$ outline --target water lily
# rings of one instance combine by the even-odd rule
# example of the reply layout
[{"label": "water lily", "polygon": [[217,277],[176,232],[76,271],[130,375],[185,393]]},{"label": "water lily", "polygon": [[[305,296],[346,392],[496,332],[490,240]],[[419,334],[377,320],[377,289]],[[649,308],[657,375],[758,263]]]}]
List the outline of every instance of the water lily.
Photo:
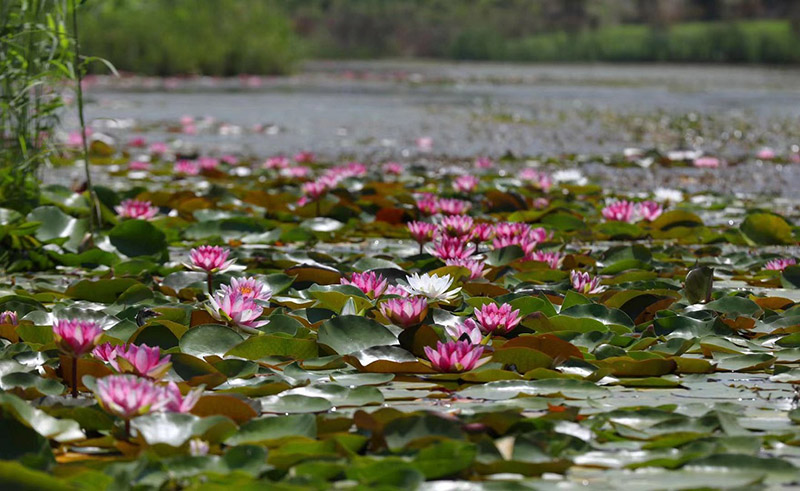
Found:
[{"label": "water lily", "polygon": [[149,146],[149,151],[151,154],[158,155],[166,154],[170,150],[167,144],[163,142],[154,142]]},{"label": "water lily", "polygon": [[165,394],[163,389],[151,380],[130,375],[110,375],[97,380],[95,394],[99,403],[103,409],[117,416],[126,420],[126,429],[128,420],[134,417],[158,411],[166,407],[170,400]]},{"label": "water lily", "polygon": [[14,326],[18,325],[18,319],[16,311],[7,310],[0,313],[0,324],[9,324]]},{"label": "water lily", "polygon": [[148,220],[152,218],[158,214],[159,208],[153,205],[148,201],[142,201],[130,199],[122,201],[119,205],[114,208],[119,216],[125,218]]},{"label": "water lily", "polygon": [[184,396],[175,382],[169,382],[165,388],[163,389],[168,401],[165,407],[167,411],[182,413],[187,413],[191,411],[200,399],[202,396],[204,388],[200,387],[189,391]]},{"label": "water lily", "polygon": [[716,168],[720,166],[720,161],[717,157],[710,156],[697,157],[699,158],[694,159],[693,164],[695,167],[702,168]]},{"label": "water lily", "polygon": [[492,303],[488,303],[473,312],[482,332],[487,333],[503,334],[509,332],[515,328],[521,320],[519,309],[513,310],[510,304],[503,304],[502,306]]},{"label": "water lily", "polygon": [[265,169],[284,169],[289,167],[291,163],[289,159],[284,156],[275,156],[267,159],[261,166]]},{"label": "water lily", "polygon": [[226,295],[231,295],[237,293],[243,297],[255,300],[267,301],[271,298],[272,293],[268,286],[260,281],[253,277],[247,277],[243,278],[232,278],[229,285],[221,285],[220,290]]},{"label": "water lily", "polygon": [[417,200],[416,205],[417,209],[424,215],[433,215],[439,212],[439,200],[435,198],[424,197]]},{"label": "water lily", "polygon": [[479,325],[472,319],[465,319],[464,321],[446,326],[445,331],[448,336],[455,341],[464,340],[476,345],[488,343],[489,337],[484,335]]},{"label": "water lily", "polygon": [[169,370],[171,366],[171,355],[161,356],[161,351],[159,347],[151,347],[144,344],[140,345],[131,344],[126,347],[122,346],[118,347],[115,352],[115,356],[108,361],[119,373],[130,373],[140,376],[157,380],[163,377]]},{"label": "water lily", "polygon": [[74,357],[79,357],[91,351],[96,345],[103,333],[103,329],[98,323],[89,320],[71,319],[56,319],[53,325],[54,340],[59,349],[63,352]]},{"label": "water lily", "polygon": [[606,220],[611,221],[631,222],[636,211],[636,205],[632,202],[624,200],[619,200],[611,203],[602,209],[602,215]]},{"label": "water lily", "polygon": [[776,158],[776,153],[773,149],[768,147],[764,147],[757,152],[756,157],[761,160],[772,160]]},{"label": "water lily", "polygon": [[468,213],[472,206],[472,204],[467,201],[449,198],[447,198],[438,200],[438,208],[440,212],[446,215],[462,215]]},{"label": "water lily", "polygon": [[235,259],[228,259],[230,252],[229,250],[219,246],[211,246],[205,245],[191,249],[190,254],[191,265],[187,265],[192,269],[212,273],[218,273],[226,271],[235,263]]},{"label": "water lily", "polygon": [[461,287],[451,289],[454,279],[449,275],[445,275],[440,277],[436,274],[429,275],[428,273],[422,274],[415,273],[406,277],[406,285],[403,286],[409,294],[423,296],[434,302],[439,301],[448,302],[454,299],[461,291]]},{"label": "water lily", "polygon": [[472,344],[470,341],[449,341],[445,343],[438,341],[435,349],[428,346],[424,347],[424,352],[430,361],[433,368],[441,372],[459,372],[468,371],[474,368],[484,351],[484,346]]},{"label": "water lily", "polygon": [[471,217],[464,215],[454,215],[445,217],[440,221],[438,230],[447,236],[460,238],[470,236],[472,232],[474,221]]},{"label": "water lily", "polygon": [[470,279],[473,280],[483,277],[489,270],[484,269],[485,264],[482,260],[468,258],[462,259],[456,258],[454,259],[447,259],[445,262],[447,266],[458,266],[466,268],[470,271]]},{"label": "water lily", "polygon": [[764,269],[769,270],[782,271],[788,267],[798,264],[795,258],[779,258],[768,261],[764,266]]},{"label": "water lily", "polygon": [[420,244],[426,243],[432,240],[434,233],[437,229],[436,225],[430,223],[417,221],[407,222],[407,227],[414,240]]},{"label": "water lily", "polygon": [[495,232],[494,225],[490,223],[478,223],[473,226],[471,233],[472,240],[475,242],[486,242],[491,240],[495,236]]},{"label": "water lily", "polygon": [[519,178],[546,192],[552,187],[553,182],[549,175],[532,168],[525,168],[519,173]]},{"label": "water lily", "polygon": [[467,259],[475,253],[476,249],[475,244],[465,241],[458,237],[449,237],[445,236],[434,242],[432,255],[442,260],[455,259]]},{"label": "water lily", "polygon": [[654,201],[644,201],[637,204],[636,208],[635,215],[641,219],[648,221],[652,221],[658,218],[662,214],[664,210],[663,206],[658,203]]},{"label": "water lily", "polygon": [[600,277],[591,277],[587,272],[583,272],[572,270],[570,273],[570,280],[573,289],[584,294],[595,294],[603,291],[604,287],[600,285]]},{"label": "water lily", "polygon": [[226,293],[222,291],[218,291],[210,300],[213,310],[213,315],[222,320],[227,320],[221,316],[224,315],[236,326],[248,333],[253,334],[261,333],[257,329],[269,323],[269,320],[258,320],[263,312],[263,308],[256,303],[252,298],[247,298],[236,292],[232,292]]},{"label": "water lily", "polygon": [[425,152],[430,151],[433,147],[433,138],[429,137],[418,137],[415,142],[418,149]]},{"label": "water lily", "polygon": [[151,169],[152,165],[150,162],[139,160],[134,160],[129,162],[128,166],[129,170],[136,171],[146,171]]},{"label": "water lily", "polygon": [[526,260],[538,261],[546,263],[550,269],[558,269],[563,258],[559,252],[555,251],[540,251],[536,250],[538,251],[533,251],[530,255],[526,255]]},{"label": "water lily", "polygon": [[453,180],[452,186],[455,191],[461,193],[469,193],[474,191],[477,187],[480,181],[476,176],[468,175],[462,175]]},{"label": "water lily", "polygon": [[476,168],[481,169],[489,169],[493,167],[494,163],[490,158],[486,157],[479,157],[481,158],[477,158],[474,164]]},{"label": "water lily", "polygon": [[[120,345],[115,345],[109,342],[107,342],[102,344],[95,347],[92,351],[92,356],[102,361],[110,364],[114,360],[116,359],[118,349],[120,349]],[[124,346],[121,347],[124,349]]]},{"label": "water lily", "polygon": [[303,163],[307,164],[315,162],[315,156],[313,152],[307,151],[302,151],[295,154],[293,158],[295,162],[299,163]]},{"label": "water lily", "polygon": [[406,171],[403,165],[397,162],[387,162],[381,167],[384,173],[397,176],[401,175]]},{"label": "water lily", "polygon": [[381,275],[374,272],[365,272],[363,273],[355,273],[351,274],[350,279],[342,278],[340,280],[340,284],[355,286],[371,298],[377,298],[383,294],[388,284],[388,280]]},{"label": "water lily", "polygon": [[200,167],[195,161],[185,160],[179,160],[174,164],[173,171],[176,175],[177,174],[192,176],[198,175],[200,172]]},{"label": "water lily", "polygon": [[423,297],[412,297],[410,298],[403,298],[389,299],[380,303],[380,311],[388,320],[399,327],[406,328],[420,324],[426,317],[428,310],[427,299]]},{"label": "water lily", "polygon": [[205,156],[198,158],[197,162],[199,166],[202,170],[213,170],[218,168],[220,164],[220,159]]}]

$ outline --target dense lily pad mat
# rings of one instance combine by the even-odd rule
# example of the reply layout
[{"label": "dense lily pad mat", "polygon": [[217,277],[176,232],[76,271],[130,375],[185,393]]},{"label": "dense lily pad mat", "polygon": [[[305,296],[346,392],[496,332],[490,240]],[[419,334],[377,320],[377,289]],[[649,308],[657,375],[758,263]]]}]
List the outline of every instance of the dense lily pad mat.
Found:
[{"label": "dense lily pad mat", "polygon": [[[763,202],[714,197],[686,200],[676,189],[626,201],[590,184],[551,180],[540,168],[502,172],[483,159],[473,174],[446,175],[411,166],[316,163],[311,155],[269,159],[264,165],[238,158],[172,161],[168,148],[152,152],[152,161],[130,166],[126,157],[98,145],[96,163],[112,164],[120,186],[98,188],[103,226],[93,239],[87,238],[89,206],[86,196],[55,185],[43,191],[44,205],[26,214],[0,210],[2,261],[8,273],[0,287],[0,402],[4,432],[0,480],[14,488],[68,489],[281,487],[288,489],[323,489],[331,487],[410,488],[460,481],[466,487],[508,489],[514,482],[537,489],[608,488],[669,489],[787,487],[800,484],[800,416],[794,384],[800,382],[800,272],[791,255],[797,231],[790,219],[765,209]],[[114,406],[106,388],[113,379],[144,385],[156,398],[128,413]],[[94,326],[98,333],[78,349],[65,319]],[[730,221],[710,218],[727,208]]]}]

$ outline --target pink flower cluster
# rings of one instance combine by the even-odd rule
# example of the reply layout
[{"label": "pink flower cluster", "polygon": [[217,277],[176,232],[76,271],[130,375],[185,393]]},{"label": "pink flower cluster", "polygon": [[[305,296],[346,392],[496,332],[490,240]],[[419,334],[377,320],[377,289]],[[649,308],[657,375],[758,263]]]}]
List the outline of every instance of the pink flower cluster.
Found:
[{"label": "pink flower cluster", "polygon": [[782,271],[790,266],[796,265],[797,263],[796,259],[792,258],[781,258],[775,259],[769,261],[764,265],[764,269],[769,270]]},{"label": "pink flower cluster", "polygon": [[542,260],[534,258],[535,249],[538,244],[545,241],[549,238],[549,234],[544,228],[538,227],[534,228],[528,224],[516,222],[503,222],[495,225],[494,229],[495,237],[492,243],[492,249],[498,249],[513,245],[519,246],[523,251],[525,255],[524,260]]},{"label": "pink flower cluster", "polygon": [[434,215],[438,213],[446,215],[464,215],[469,212],[472,206],[471,202],[452,198],[439,198],[433,195],[427,193],[420,196],[417,200],[416,205],[418,210],[425,215]]},{"label": "pink flower cluster", "polygon": [[605,219],[609,221],[614,221],[631,222],[641,220],[652,221],[658,218],[664,211],[663,206],[654,201],[645,201],[637,203],[625,200],[619,200],[611,203],[602,209],[602,214]]},{"label": "pink flower cluster", "polygon": [[161,356],[161,351],[159,347],[152,347],[145,345],[114,345],[108,343],[95,347],[91,354],[96,358],[110,364],[117,373],[129,373],[141,377],[157,380],[162,378],[171,368],[170,355]]},{"label": "pink flower cluster", "polygon": [[181,394],[177,384],[171,382],[165,386],[160,385],[149,379],[137,377],[133,375],[111,375],[97,380],[97,386],[95,393],[99,403],[106,411],[126,420],[142,415],[154,412],[164,411],[185,413],[191,411],[202,396],[203,388],[199,387],[185,395]]},{"label": "pink flower cluster", "polygon": [[452,186],[455,191],[461,193],[470,193],[474,191],[477,187],[480,181],[478,177],[470,175],[462,175],[453,180]]},{"label": "pink flower cluster", "polygon": [[552,187],[552,180],[549,175],[532,168],[525,168],[519,173],[519,178],[530,183],[534,186],[546,192]]},{"label": "pink flower cluster", "polygon": [[156,216],[160,209],[148,201],[143,201],[128,199],[122,201],[119,205],[114,208],[119,216],[125,218],[148,220]]},{"label": "pink flower cluster", "polygon": [[179,160],[174,164],[173,171],[176,174],[180,174],[190,176],[194,176],[199,174],[201,169],[198,163],[194,161],[188,160]]}]

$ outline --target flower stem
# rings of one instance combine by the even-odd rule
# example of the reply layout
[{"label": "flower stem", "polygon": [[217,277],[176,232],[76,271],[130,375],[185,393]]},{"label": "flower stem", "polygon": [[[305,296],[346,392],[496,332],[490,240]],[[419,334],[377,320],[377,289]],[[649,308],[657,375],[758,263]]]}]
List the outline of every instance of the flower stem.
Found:
[{"label": "flower stem", "polygon": [[424,252],[424,243],[420,242],[419,245],[419,253],[421,256]]},{"label": "flower stem", "polygon": [[210,272],[208,272],[207,277],[207,282],[208,294],[210,298],[213,294],[213,274]]},{"label": "flower stem", "polygon": [[72,393],[71,391],[72,398],[78,398],[78,382],[77,378],[78,374],[78,358],[73,356],[72,361]]},{"label": "flower stem", "polygon": [[316,200],[316,215],[317,217],[321,216],[321,199],[317,199],[319,200]]},{"label": "flower stem", "polygon": [[126,439],[130,439],[131,434],[130,427],[130,419],[125,419],[125,437]]}]

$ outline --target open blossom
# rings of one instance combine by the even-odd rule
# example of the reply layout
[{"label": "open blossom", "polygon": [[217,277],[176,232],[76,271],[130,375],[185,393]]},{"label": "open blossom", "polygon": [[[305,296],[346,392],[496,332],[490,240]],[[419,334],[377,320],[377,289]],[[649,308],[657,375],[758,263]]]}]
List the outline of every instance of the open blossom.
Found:
[{"label": "open blossom", "polygon": [[654,201],[644,201],[637,204],[636,211],[636,216],[644,220],[648,221],[652,221],[658,218],[663,212],[663,206],[658,203]]},{"label": "open blossom", "polygon": [[228,259],[230,250],[217,246],[211,246],[206,245],[191,249],[190,254],[191,265],[187,265],[192,269],[212,273],[223,272],[230,268],[235,263],[235,259]]},{"label": "open blossom", "polygon": [[93,349],[104,332],[100,325],[93,321],[74,319],[56,319],[53,325],[53,331],[56,344],[62,352],[77,357],[89,352]]},{"label": "open blossom", "polygon": [[634,217],[636,209],[636,205],[632,202],[624,200],[620,200],[609,204],[602,209],[602,214],[605,219],[609,221],[614,221],[631,222]]},{"label": "open blossom", "polygon": [[244,298],[249,298],[255,300],[267,301],[271,298],[272,294],[268,286],[253,277],[247,277],[243,278],[232,278],[229,285],[222,285],[220,288],[225,295],[237,293]]},{"label": "open blossom", "polygon": [[471,233],[472,239],[475,242],[486,242],[490,240],[495,236],[495,232],[493,224],[489,223],[478,223],[473,226]]},{"label": "open blossom", "polygon": [[433,146],[433,139],[430,137],[418,137],[415,142],[418,149],[422,151],[430,151]]},{"label": "open blossom", "polygon": [[720,161],[718,158],[710,156],[702,156],[704,157],[699,157],[694,160],[693,163],[694,166],[700,168],[716,168],[720,166]]},{"label": "open blossom", "polygon": [[453,188],[456,192],[464,193],[468,193],[474,191],[477,187],[479,183],[479,178],[471,175],[463,175],[458,177],[454,180],[452,184]]},{"label": "open blossom", "polygon": [[420,324],[426,317],[428,310],[427,299],[423,297],[412,297],[410,298],[399,298],[386,300],[380,304],[380,311],[388,320],[399,327],[406,328]]},{"label": "open blossom", "polygon": [[436,274],[431,275],[427,273],[421,275],[416,273],[406,277],[406,285],[403,286],[409,294],[423,296],[432,301],[441,301],[448,302],[454,299],[461,290],[461,287],[451,289],[454,279],[449,275],[445,275],[440,277]]},{"label": "open blossom", "polygon": [[405,169],[403,165],[397,162],[386,162],[382,167],[383,172],[387,174],[396,175],[402,175]]},{"label": "open blossom", "polygon": [[413,221],[407,223],[407,227],[413,238],[417,243],[423,244],[432,240],[434,233],[437,229],[437,225],[425,222]]},{"label": "open blossom", "polygon": [[200,168],[197,162],[188,160],[179,160],[174,164],[173,173],[193,176],[199,174]]},{"label": "open blossom", "polygon": [[441,372],[459,372],[468,371],[474,368],[484,351],[484,347],[479,345],[475,345],[467,341],[448,341],[446,344],[439,341],[435,350],[427,345],[424,349],[425,353],[434,369]]},{"label": "open blossom", "polygon": [[142,148],[146,146],[146,141],[144,137],[140,136],[137,136],[132,138],[127,142],[128,146],[139,148]]},{"label": "open blossom", "polygon": [[526,255],[526,260],[538,261],[546,263],[550,269],[558,269],[562,259],[562,255],[555,251],[550,252],[542,251],[533,251],[530,255]]},{"label": "open blossom", "polygon": [[281,169],[280,174],[281,176],[291,178],[304,178],[310,175],[311,171],[310,167],[302,166],[298,165]]},{"label": "open blossom", "polygon": [[604,287],[600,285],[600,277],[591,277],[587,272],[583,272],[572,270],[570,273],[570,280],[573,289],[584,294],[595,294],[603,291]]},{"label": "open blossom", "polygon": [[287,157],[281,156],[275,156],[267,159],[261,166],[265,169],[284,169],[289,167],[291,162]]},{"label": "open blossom", "polygon": [[18,325],[18,321],[17,312],[8,310],[0,313],[0,324],[9,324],[14,326]]},{"label": "open blossom", "polygon": [[549,175],[532,168],[525,168],[519,173],[519,178],[530,183],[546,192],[552,187],[552,180]]},{"label": "open blossom", "polygon": [[393,295],[401,297],[409,297],[410,295],[402,286],[394,285],[389,284],[386,288],[383,295]]},{"label": "open blossom", "polygon": [[494,163],[490,158],[486,157],[481,157],[475,160],[475,167],[481,169],[489,169],[493,167]]},{"label": "open blossom", "polygon": [[446,215],[462,215],[468,213],[472,206],[471,202],[455,199],[446,198],[438,200],[438,207],[440,212]]},{"label": "open blossom", "polygon": [[473,280],[483,277],[488,270],[484,270],[484,262],[480,260],[467,258],[467,259],[454,258],[445,260],[446,266],[458,266],[466,268],[470,271],[470,279]]},{"label": "open blossom", "polygon": [[501,334],[509,332],[515,328],[521,320],[519,308],[513,311],[510,304],[503,304],[501,307],[493,303],[484,304],[480,309],[475,309],[474,315],[483,332],[486,333],[496,333]]},{"label": "open blossom", "polygon": [[795,265],[797,264],[796,259],[792,258],[781,258],[775,259],[769,261],[764,265],[764,269],[771,270],[782,271],[789,266]]},{"label": "open blossom", "polygon": [[97,346],[92,350],[92,355],[96,358],[102,361],[107,363],[111,363],[111,361],[116,359],[118,349],[124,349],[124,346],[120,346],[109,343],[111,342],[107,342]]},{"label": "open blossom", "polygon": [[136,160],[132,160],[134,161],[129,162],[128,166],[129,170],[138,171],[148,171],[151,167],[151,163],[146,161]]},{"label": "open blossom", "polygon": [[774,150],[768,147],[764,147],[757,152],[756,157],[762,160],[771,160],[776,158],[776,154]]},{"label": "open blossom", "polygon": [[227,155],[222,155],[220,158],[221,161],[229,165],[236,165],[240,159],[236,156],[231,154],[225,154]]},{"label": "open blossom", "polygon": [[464,321],[451,325],[445,326],[445,331],[450,338],[456,341],[461,340],[467,340],[472,344],[485,344],[490,338],[485,337],[479,325],[472,319],[465,319]]},{"label": "open blossom", "polygon": [[307,151],[301,151],[294,155],[295,162],[300,163],[313,163],[315,160],[315,156],[313,152]]},{"label": "open blossom", "polygon": [[302,190],[306,197],[310,198],[312,200],[317,200],[327,193],[328,189],[328,185],[320,180],[307,182],[302,184]]},{"label": "open blossom", "polygon": [[115,210],[120,217],[138,219],[149,220],[158,214],[159,208],[153,205],[148,201],[142,201],[130,199],[127,199],[122,201],[119,205],[115,207]]},{"label": "open blossom", "polygon": [[452,237],[459,237],[461,238],[469,236],[472,232],[474,221],[471,217],[464,215],[455,215],[444,217],[439,224],[439,230],[446,235]]},{"label": "open blossom", "polygon": [[220,166],[220,160],[216,158],[205,156],[207,157],[202,157],[198,158],[197,162],[202,170],[213,170]]},{"label": "open blossom", "polygon": [[168,152],[169,148],[167,144],[163,142],[153,142],[149,148],[149,152],[153,154],[158,155],[164,154]]},{"label": "open blossom", "polygon": [[342,278],[340,280],[340,284],[354,286],[358,288],[367,295],[372,298],[376,298],[382,295],[386,289],[389,281],[381,275],[374,272],[365,272],[363,273],[352,273],[350,279]]},{"label": "open blossom", "polygon": [[434,198],[427,197],[423,197],[416,201],[416,206],[419,211],[425,215],[433,215],[439,212],[439,203],[438,199]]},{"label": "open blossom", "polygon": [[209,442],[198,438],[192,438],[189,443],[189,454],[194,457],[203,456],[208,455],[210,448]]},{"label": "open blossom", "polygon": [[465,241],[458,237],[451,237],[445,236],[434,242],[433,247],[432,255],[442,260],[455,259],[464,259],[468,258],[474,254],[476,250],[475,244]]},{"label": "open blossom", "polygon": [[162,389],[167,399],[166,410],[171,412],[186,413],[192,410],[202,396],[203,392],[203,387],[198,387],[197,389],[189,391],[186,395],[183,395],[175,382],[169,382],[167,386]]},{"label": "open blossom", "polygon": [[130,344],[126,347],[122,346],[118,346],[115,351],[115,356],[108,361],[114,369],[121,373],[128,373],[157,380],[163,377],[169,370],[171,366],[171,355],[161,356],[161,351],[159,347],[151,347],[143,344],[139,345]]},{"label": "open blossom", "polygon": [[101,406],[107,411],[127,420],[133,417],[159,411],[164,408],[171,401],[164,395],[164,389],[157,385],[151,380],[130,375],[112,375],[98,379],[95,394]]},{"label": "open blossom", "polygon": [[228,318],[238,327],[250,333],[256,333],[258,328],[268,324],[269,320],[258,320],[263,312],[263,308],[256,303],[252,298],[246,298],[237,292],[227,293],[219,290],[210,300],[215,315],[219,316],[223,313]]}]

